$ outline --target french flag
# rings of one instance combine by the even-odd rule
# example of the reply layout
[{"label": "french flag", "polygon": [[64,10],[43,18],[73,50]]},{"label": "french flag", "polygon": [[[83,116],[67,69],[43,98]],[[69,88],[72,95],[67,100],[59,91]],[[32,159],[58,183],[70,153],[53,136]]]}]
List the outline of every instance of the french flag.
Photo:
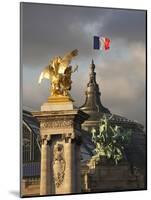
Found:
[{"label": "french flag", "polygon": [[93,48],[95,49],[106,50],[110,49],[110,39],[105,37],[102,37],[94,36],[94,41],[93,46],[94,44]]}]

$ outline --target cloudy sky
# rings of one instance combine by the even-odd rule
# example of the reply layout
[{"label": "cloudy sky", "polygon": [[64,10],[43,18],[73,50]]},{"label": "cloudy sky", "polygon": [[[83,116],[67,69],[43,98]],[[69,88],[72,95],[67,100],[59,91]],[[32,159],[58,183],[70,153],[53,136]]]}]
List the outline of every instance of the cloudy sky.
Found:
[{"label": "cloudy sky", "polygon": [[[48,63],[50,59],[57,55],[62,56],[68,52],[76,48],[79,50],[79,55],[73,60],[72,65],[78,64],[79,67],[78,72],[74,73],[72,89],[71,93],[76,105],[79,106],[83,104],[85,100],[85,93],[86,87],[89,77],[89,66],[93,57],[96,66],[97,80],[100,87],[102,104],[109,109],[112,113],[121,115],[139,122],[143,124],[145,123],[145,104],[146,100],[145,87],[146,82],[145,78],[146,74],[146,66],[145,68],[146,58],[145,52],[146,46],[146,23],[146,15],[145,11],[111,9],[78,7],[23,3],[22,6],[21,20],[22,34],[22,49],[23,95],[23,107],[30,110],[39,110],[42,103],[46,101],[49,94],[49,80],[43,80],[42,84],[38,85],[38,78],[42,70]],[[109,37],[111,40],[111,47],[109,51],[103,52],[99,50],[93,50],[93,36],[95,35]]]}]

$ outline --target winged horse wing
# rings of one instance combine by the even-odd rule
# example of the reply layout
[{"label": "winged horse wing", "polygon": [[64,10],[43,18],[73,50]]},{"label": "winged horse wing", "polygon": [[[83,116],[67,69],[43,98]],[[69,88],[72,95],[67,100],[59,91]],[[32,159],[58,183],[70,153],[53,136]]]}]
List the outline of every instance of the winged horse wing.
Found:
[{"label": "winged horse wing", "polygon": [[41,73],[39,77],[38,81],[39,85],[45,77],[45,79],[50,79],[50,75],[49,66],[45,67],[43,71]]},{"label": "winged horse wing", "polygon": [[68,66],[71,62],[72,58],[78,55],[78,50],[76,49],[68,53],[63,57],[59,66],[59,73],[64,73],[64,72]]}]

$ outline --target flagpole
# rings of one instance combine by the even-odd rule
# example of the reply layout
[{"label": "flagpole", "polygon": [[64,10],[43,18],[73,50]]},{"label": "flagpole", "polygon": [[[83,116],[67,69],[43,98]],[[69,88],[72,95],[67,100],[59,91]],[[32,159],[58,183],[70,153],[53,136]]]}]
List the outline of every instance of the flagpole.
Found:
[{"label": "flagpole", "polygon": [[[91,47],[92,51],[91,49],[92,57],[92,59],[95,63],[95,59],[97,56],[96,57],[97,53],[96,55],[97,50],[95,48],[95,41],[96,43],[95,38],[96,37],[98,36],[94,36],[93,38],[92,36],[92,49]],[[98,45],[97,44],[97,46],[98,46]],[[99,49],[99,48],[98,47],[98,49]]]}]

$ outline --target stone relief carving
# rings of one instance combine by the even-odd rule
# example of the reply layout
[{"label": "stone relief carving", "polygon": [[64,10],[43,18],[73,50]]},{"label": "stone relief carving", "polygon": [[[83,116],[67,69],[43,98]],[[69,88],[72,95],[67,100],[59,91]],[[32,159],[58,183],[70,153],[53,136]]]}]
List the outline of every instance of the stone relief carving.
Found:
[{"label": "stone relief carving", "polygon": [[40,127],[43,128],[63,128],[72,127],[73,125],[73,121],[71,120],[50,120],[52,121],[48,120],[44,122],[43,123],[42,121]]},{"label": "stone relief carving", "polygon": [[65,166],[64,151],[64,146],[61,144],[56,144],[54,147],[53,163],[53,176],[56,187],[58,187],[63,183],[65,172]]}]

